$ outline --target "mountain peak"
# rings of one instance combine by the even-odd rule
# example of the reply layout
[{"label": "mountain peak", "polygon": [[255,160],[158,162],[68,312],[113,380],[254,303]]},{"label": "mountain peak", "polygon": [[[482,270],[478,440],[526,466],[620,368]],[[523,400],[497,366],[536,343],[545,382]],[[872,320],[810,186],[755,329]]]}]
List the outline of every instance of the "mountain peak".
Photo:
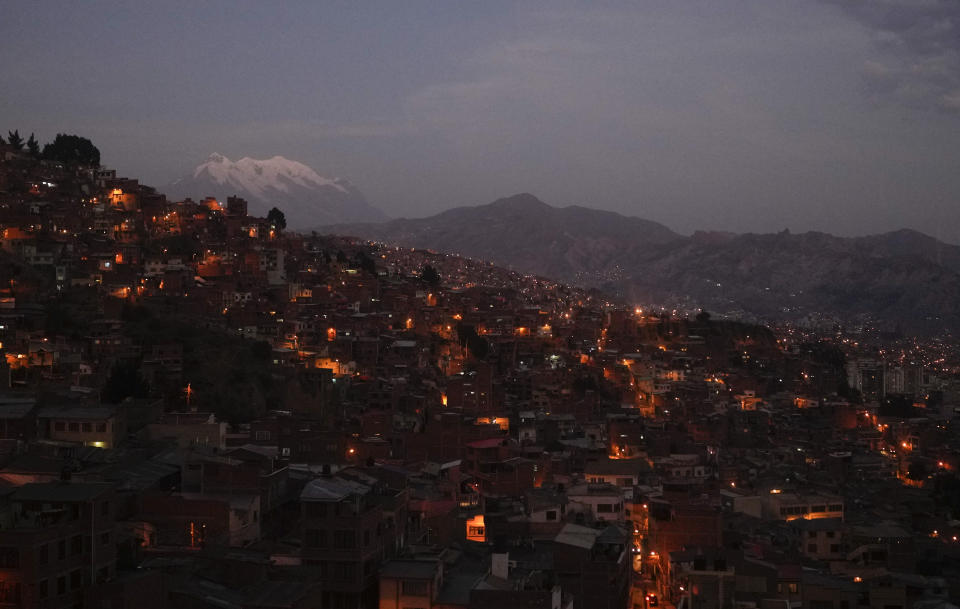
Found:
[{"label": "mountain peak", "polygon": [[500,207],[516,209],[524,209],[539,210],[551,208],[552,207],[540,200],[532,194],[528,193],[521,193],[499,199],[490,204],[493,207]]},{"label": "mountain peak", "polygon": [[230,161],[227,157],[217,152],[212,152],[207,158],[203,164],[210,163],[218,164],[221,163],[229,163]]},{"label": "mountain peak", "polygon": [[265,159],[246,157],[233,161],[219,153],[213,153],[188,176],[169,185],[164,191],[172,198],[183,197],[200,198],[211,195],[221,200],[231,195],[237,195],[247,199],[252,214],[264,214],[275,205],[283,210],[291,227],[305,227],[340,221],[384,220],[384,214],[369,204],[358,190],[345,180],[324,177],[307,165],[278,155]]}]

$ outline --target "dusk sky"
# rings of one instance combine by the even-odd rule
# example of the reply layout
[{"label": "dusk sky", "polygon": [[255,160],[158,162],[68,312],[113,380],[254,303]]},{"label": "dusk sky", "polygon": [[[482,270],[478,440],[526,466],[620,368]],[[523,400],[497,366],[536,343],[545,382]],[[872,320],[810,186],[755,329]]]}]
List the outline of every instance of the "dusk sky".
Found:
[{"label": "dusk sky", "polygon": [[483,2],[3,2],[0,21],[0,131],[35,132],[42,143],[59,131],[87,136],[101,149],[103,163],[149,184],[162,185],[186,173],[214,150],[231,158],[281,155],[307,163],[323,175],[347,177],[389,216],[423,216],[454,206],[479,204],[527,191],[554,205],[580,204],[660,221],[683,233],[699,229],[738,231],[821,230],[850,236],[910,227],[960,244],[960,2],[920,0],[833,1],[760,0],[578,3]]}]

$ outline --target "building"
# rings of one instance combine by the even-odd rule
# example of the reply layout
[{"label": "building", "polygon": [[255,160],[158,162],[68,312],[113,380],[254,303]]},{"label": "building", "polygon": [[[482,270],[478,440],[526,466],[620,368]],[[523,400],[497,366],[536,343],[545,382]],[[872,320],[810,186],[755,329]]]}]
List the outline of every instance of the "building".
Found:
[{"label": "building", "polygon": [[396,491],[377,479],[355,471],[335,477],[320,477],[308,482],[301,493],[302,541],[301,555],[303,564],[318,567],[323,585],[323,607],[350,609],[368,606],[376,602],[377,573],[382,559],[392,555],[404,545],[406,491]]},{"label": "building", "polygon": [[117,501],[111,484],[53,482],[24,485],[14,489],[7,489],[0,503],[0,588],[0,606],[65,608],[81,606],[85,593],[116,575],[115,511]]},{"label": "building", "polygon": [[87,406],[83,407],[55,406],[40,408],[37,413],[38,422],[46,437],[52,440],[71,442],[102,448],[116,448],[126,437],[126,423],[121,411],[113,407],[105,406]]}]

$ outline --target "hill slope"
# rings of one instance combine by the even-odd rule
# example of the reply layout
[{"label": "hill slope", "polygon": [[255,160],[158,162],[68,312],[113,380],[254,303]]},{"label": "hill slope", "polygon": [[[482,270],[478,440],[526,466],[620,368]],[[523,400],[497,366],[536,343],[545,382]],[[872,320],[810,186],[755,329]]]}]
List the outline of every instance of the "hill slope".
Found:
[{"label": "hill slope", "polygon": [[909,229],[859,238],[844,238],[821,233],[738,234],[701,232],[683,237],[659,223],[581,207],[554,208],[525,193],[486,205],[452,209],[428,218],[321,227],[322,232],[344,234],[400,245],[427,248],[478,258],[585,286],[598,286],[637,302],[654,302],[689,308],[701,307],[716,313],[770,320],[832,317],[844,321],[878,321],[914,329],[960,328],[960,249]]}]

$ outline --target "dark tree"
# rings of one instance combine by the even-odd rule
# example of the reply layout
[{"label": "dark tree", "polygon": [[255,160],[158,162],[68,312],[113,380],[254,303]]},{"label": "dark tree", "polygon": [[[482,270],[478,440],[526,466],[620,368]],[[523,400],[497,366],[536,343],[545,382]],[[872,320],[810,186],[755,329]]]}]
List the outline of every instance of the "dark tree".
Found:
[{"label": "dark tree", "polygon": [[57,134],[53,142],[46,144],[43,149],[42,155],[44,159],[56,161],[68,164],[74,164],[98,166],[100,162],[100,152],[89,139],[75,135]]},{"label": "dark tree", "polygon": [[489,353],[489,344],[486,339],[478,335],[474,326],[470,324],[459,323],[457,326],[457,334],[461,345],[465,346],[475,358],[481,360],[485,359]]},{"label": "dark tree", "polygon": [[113,368],[101,392],[101,398],[103,402],[116,404],[128,397],[143,398],[149,395],[149,385],[141,375],[138,367],[134,364],[122,364],[118,363]]},{"label": "dark tree", "polygon": [[19,134],[18,129],[13,131],[8,131],[8,137],[7,142],[16,149],[19,150],[23,149],[24,140]]},{"label": "dark tree", "polygon": [[266,341],[257,341],[251,345],[251,352],[254,358],[259,361],[268,361],[272,353],[272,347],[270,343]]},{"label": "dark tree", "polygon": [[695,318],[697,322],[704,324],[708,324],[712,316],[708,312],[704,310],[697,314]]},{"label": "dark tree", "polygon": [[375,262],[371,257],[364,252],[359,252],[356,257],[356,263],[359,268],[374,276],[377,274]]},{"label": "dark tree", "polygon": [[342,264],[347,263],[348,259],[346,255],[342,250],[338,250],[336,254],[336,259],[337,263]]},{"label": "dark tree", "polygon": [[39,158],[41,154],[39,144],[35,137],[33,133],[31,133],[26,143],[27,149],[30,155],[35,158]]},{"label": "dark tree", "polygon": [[911,480],[924,480],[928,474],[928,469],[923,460],[915,459],[909,463],[907,477]]},{"label": "dark tree", "polygon": [[273,228],[275,228],[278,232],[283,230],[287,226],[284,213],[278,207],[274,207],[269,210],[266,218]]},{"label": "dark tree", "polygon": [[430,265],[424,265],[421,272],[420,279],[432,287],[439,285],[441,278],[437,270]]}]

